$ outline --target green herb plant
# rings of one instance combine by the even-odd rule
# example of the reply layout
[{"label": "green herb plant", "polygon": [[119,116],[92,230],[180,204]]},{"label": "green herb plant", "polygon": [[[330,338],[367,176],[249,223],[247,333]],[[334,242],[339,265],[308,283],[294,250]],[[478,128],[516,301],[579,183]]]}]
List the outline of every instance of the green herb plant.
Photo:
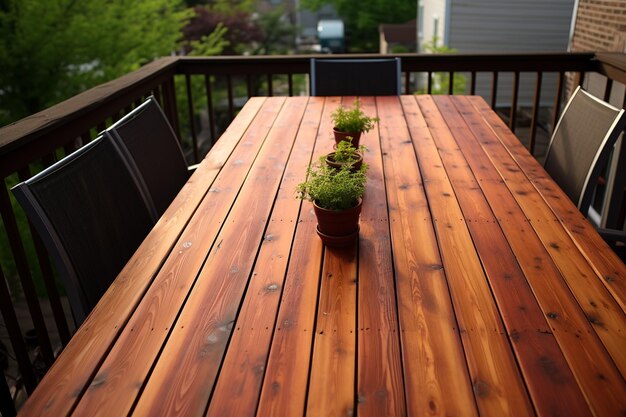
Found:
[{"label": "green herb plant", "polygon": [[344,165],[338,170],[332,168],[325,164],[320,163],[313,167],[309,166],[307,173],[307,180],[297,186],[296,195],[297,198],[314,202],[320,207],[326,209],[339,211],[349,209],[356,206],[359,200],[363,195],[365,188],[367,165],[363,164],[359,170],[351,172],[349,165]]},{"label": "green herb plant", "polygon": [[351,142],[351,139],[348,135],[348,140],[343,140],[338,143],[336,148],[333,154],[333,161],[340,163],[347,163],[349,164],[354,162],[358,159],[357,156],[357,152],[362,153],[368,149],[362,145],[358,147],[358,149],[353,146]]},{"label": "green herb plant", "polygon": [[379,121],[379,118],[375,117],[370,117],[364,114],[360,107],[360,101],[357,99],[351,108],[347,108],[342,105],[337,108],[336,110],[331,113],[331,118],[334,124],[335,129],[342,132],[367,132],[374,127],[374,123]]}]

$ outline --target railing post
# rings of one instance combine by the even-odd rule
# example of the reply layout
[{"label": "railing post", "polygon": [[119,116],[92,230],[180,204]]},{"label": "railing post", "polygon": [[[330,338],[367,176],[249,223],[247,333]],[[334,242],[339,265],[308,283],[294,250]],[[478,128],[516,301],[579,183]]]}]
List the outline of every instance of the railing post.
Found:
[{"label": "railing post", "polygon": [[162,89],[164,105],[165,106],[164,111],[171,124],[173,129],[180,141],[182,141],[179,122],[177,105],[176,96],[176,92],[174,80],[174,75],[172,74],[170,78],[162,84]]}]

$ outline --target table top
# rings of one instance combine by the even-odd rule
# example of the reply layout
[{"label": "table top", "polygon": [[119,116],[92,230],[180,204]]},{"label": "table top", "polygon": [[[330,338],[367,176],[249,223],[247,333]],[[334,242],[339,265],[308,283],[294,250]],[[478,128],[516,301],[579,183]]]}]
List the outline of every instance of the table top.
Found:
[{"label": "table top", "polygon": [[377,126],[361,138],[369,168],[357,244],[341,249],[324,248],[318,236],[311,203],[294,199],[296,185],[305,179],[307,164],[332,149],[330,113],[342,102],[350,104],[354,98],[329,97],[253,98],[249,100],[79,330],[20,412],[21,416],[354,416],[527,416],[623,415],[626,411],[626,268],[482,98],[474,96],[418,96],[361,97],[364,113],[381,118]]}]

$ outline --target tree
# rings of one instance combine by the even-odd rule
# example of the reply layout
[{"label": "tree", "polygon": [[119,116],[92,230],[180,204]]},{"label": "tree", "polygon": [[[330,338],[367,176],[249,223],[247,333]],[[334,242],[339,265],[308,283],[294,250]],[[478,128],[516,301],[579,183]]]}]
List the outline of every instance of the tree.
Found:
[{"label": "tree", "polygon": [[0,125],[25,117],[90,87],[123,75],[160,56],[169,55],[177,49],[181,36],[181,30],[192,13],[183,7],[182,0],[109,0],[105,2],[98,0],[1,0],[0,8]]},{"label": "tree", "polygon": [[247,45],[258,42],[262,39],[262,33],[259,27],[252,21],[249,13],[244,10],[235,10],[225,11],[220,8],[215,8],[208,6],[196,6],[194,9],[195,15],[183,29],[183,34],[186,41],[191,42],[196,41],[213,32],[220,26],[226,28],[224,35],[224,39],[227,44],[223,45],[222,54],[229,55],[241,54]]},{"label": "tree", "polygon": [[343,20],[346,28],[346,38],[350,52],[378,52],[378,42],[379,38],[378,25],[384,23],[403,23],[416,16],[417,2],[404,0],[302,0],[302,6],[311,10],[316,10],[326,4],[332,5]]}]

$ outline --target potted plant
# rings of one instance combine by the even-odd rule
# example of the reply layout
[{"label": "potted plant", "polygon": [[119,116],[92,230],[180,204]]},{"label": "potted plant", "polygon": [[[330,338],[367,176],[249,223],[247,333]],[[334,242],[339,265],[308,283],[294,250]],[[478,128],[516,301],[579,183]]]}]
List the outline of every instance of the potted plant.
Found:
[{"label": "potted plant", "polygon": [[307,171],[307,180],[297,186],[297,198],[309,200],[313,202],[318,223],[317,232],[325,245],[330,246],[347,246],[354,242],[358,236],[359,230],[358,222],[362,204],[362,198],[365,188],[367,164],[363,164],[360,169],[352,172],[349,165],[344,165],[338,170],[331,167],[326,164],[320,163],[313,168],[309,167]]},{"label": "potted plant", "polygon": [[362,144],[358,149],[353,146],[349,136],[347,140],[343,140],[338,143],[334,151],[322,157],[324,163],[336,169],[340,169],[344,165],[348,165],[353,172],[358,170],[361,168],[363,161],[363,152],[367,149]]},{"label": "potted plant", "polygon": [[358,149],[361,133],[370,131],[374,127],[374,123],[379,121],[379,118],[366,116],[361,109],[359,100],[357,99],[351,108],[347,108],[341,105],[330,115],[334,125],[333,131],[337,145],[348,136],[352,138],[352,145]]}]

